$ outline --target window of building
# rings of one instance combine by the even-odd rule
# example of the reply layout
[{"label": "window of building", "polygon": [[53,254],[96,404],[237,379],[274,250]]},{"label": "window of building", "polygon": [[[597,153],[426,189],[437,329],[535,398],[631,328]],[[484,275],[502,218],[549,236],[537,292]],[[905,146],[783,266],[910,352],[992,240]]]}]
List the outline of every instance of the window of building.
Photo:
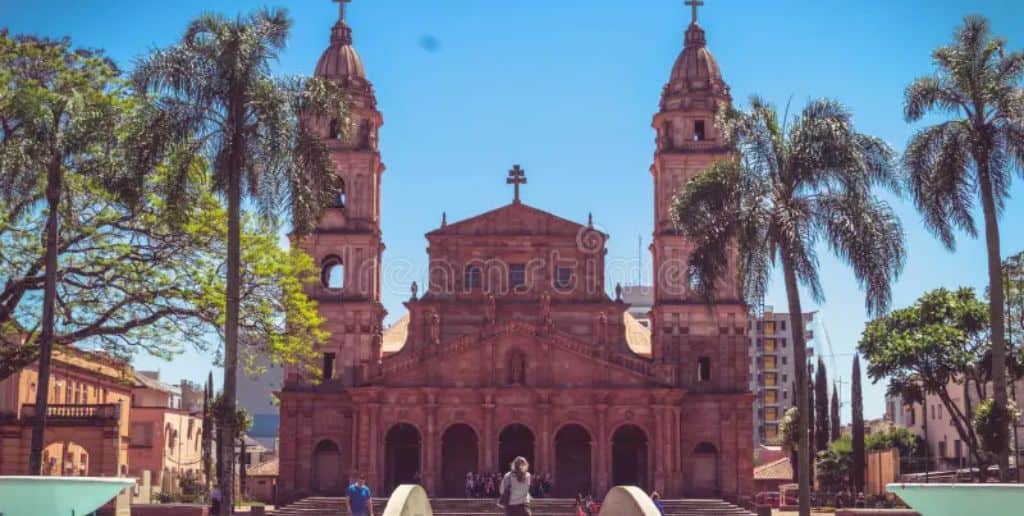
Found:
[{"label": "window of building", "polygon": [[190,440],[193,438],[194,426],[194,420],[190,418],[188,421],[187,430],[187,439]]},{"label": "window of building", "polygon": [[908,416],[909,425],[912,426],[916,425],[916,412],[914,408],[910,407],[908,410],[907,416]]},{"label": "window of building", "polygon": [[778,424],[766,424],[765,427],[765,435],[767,439],[772,440],[776,439],[778,435]]},{"label": "window of building", "polygon": [[521,350],[515,350],[509,353],[508,360],[507,383],[511,385],[526,385],[526,356]]},{"label": "window of building", "polygon": [[784,383],[788,382],[788,378],[787,374],[783,373],[782,376],[782,382]]},{"label": "window of building", "polygon": [[764,339],[764,352],[769,353],[774,353],[776,350],[776,344],[775,339],[767,338],[769,339]]},{"label": "window of building", "polygon": [[471,290],[480,289],[482,286],[482,272],[480,267],[476,265],[468,265],[464,271],[464,285],[467,290]]},{"label": "window of building", "polygon": [[329,124],[328,137],[331,139],[341,139],[342,134],[341,129],[340,122],[336,119],[331,119]]},{"label": "window of building", "polygon": [[783,390],[783,399],[788,399],[788,392],[787,390]]},{"label": "window of building", "polygon": [[153,423],[145,423],[133,422],[130,426],[130,433],[129,437],[130,441],[130,446],[149,447],[153,445]]},{"label": "window of building", "polygon": [[570,289],[572,285],[573,271],[571,267],[563,266],[557,266],[555,272],[555,288],[562,290],[566,290]]},{"label": "window of building", "polygon": [[323,367],[322,371],[323,375],[323,380],[325,381],[333,379],[334,373],[336,354],[332,352],[324,352],[323,355]]},{"label": "window of building", "polygon": [[711,361],[710,357],[700,357],[698,360],[698,369],[697,373],[699,382],[705,382],[710,381],[711,377]]},{"label": "window of building", "polygon": [[525,288],[526,284],[526,268],[525,264],[509,264],[509,288],[515,290],[520,290]]},{"label": "window of building", "polygon": [[768,421],[774,421],[778,420],[778,407],[769,407],[765,409],[765,419]]},{"label": "window of building", "polygon": [[777,366],[776,357],[772,355],[762,357],[762,362],[763,368],[768,369],[775,369]]},{"label": "window of building", "polygon": [[694,123],[694,141],[704,141],[706,136],[705,131],[705,120],[696,120]]},{"label": "window of building", "polygon": [[959,438],[954,441],[954,457],[958,460],[962,458],[962,442]]},{"label": "window of building", "polygon": [[945,441],[940,441],[938,444],[938,454],[940,458],[946,458],[947,456],[947,442]]},{"label": "window of building", "polygon": [[776,389],[768,389],[764,391],[764,399],[765,403],[769,404],[773,404],[778,402],[778,394]]},{"label": "window of building", "polygon": [[783,365],[787,365],[788,361],[788,357],[784,356],[782,356],[781,359],[781,361]]},{"label": "window of building", "polygon": [[344,266],[341,259],[335,256],[329,256],[323,260],[321,275],[321,279],[323,286],[329,289],[336,290],[344,288]]},{"label": "window of building", "polygon": [[765,385],[770,386],[776,386],[778,383],[778,377],[777,373],[765,373],[764,377]]},{"label": "window of building", "polygon": [[781,331],[785,331],[786,329],[786,322],[785,320],[781,320],[780,323],[780,329]]},{"label": "window of building", "polygon": [[936,407],[937,419],[942,420],[943,418],[943,406],[941,405],[936,405]]},{"label": "window of building", "polygon": [[786,338],[780,338],[781,344],[782,349],[787,347],[787,340]]}]

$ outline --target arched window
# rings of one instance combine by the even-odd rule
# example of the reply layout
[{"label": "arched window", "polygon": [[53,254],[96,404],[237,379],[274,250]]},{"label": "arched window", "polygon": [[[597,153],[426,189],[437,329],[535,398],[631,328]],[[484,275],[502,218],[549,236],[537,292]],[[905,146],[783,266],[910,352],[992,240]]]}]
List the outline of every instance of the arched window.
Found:
[{"label": "arched window", "polygon": [[328,135],[330,139],[341,139],[341,130],[339,121],[336,119],[331,119],[329,125],[329,131]]},{"label": "arched window", "polygon": [[511,385],[526,385],[526,356],[521,350],[514,350],[509,353],[508,358],[508,362],[507,383]]},{"label": "arched window", "polygon": [[469,265],[465,267],[464,276],[464,284],[466,290],[471,290],[480,289],[482,286],[482,273],[480,267],[477,265]]},{"label": "arched window", "polygon": [[344,288],[345,277],[344,274],[344,266],[341,259],[336,256],[329,256],[323,260],[321,275],[321,281],[324,287],[334,290],[338,290]]},{"label": "arched window", "polygon": [[711,380],[711,359],[708,357],[701,357],[698,359],[697,378],[699,382],[706,382]]}]

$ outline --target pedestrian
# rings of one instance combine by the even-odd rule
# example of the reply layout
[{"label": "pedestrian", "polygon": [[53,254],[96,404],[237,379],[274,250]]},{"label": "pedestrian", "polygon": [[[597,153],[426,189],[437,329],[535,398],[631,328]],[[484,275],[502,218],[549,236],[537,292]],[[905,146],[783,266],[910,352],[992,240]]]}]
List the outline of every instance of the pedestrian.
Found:
[{"label": "pedestrian", "polygon": [[212,489],[210,494],[211,506],[211,515],[219,515],[222,501],[222,496],[221,492],[220,487],[215,485]]},{"label": "pedestrian", "polygon": [[467,472],[465,479],[465,484],[464,489],[466,498],[474,498],[474,489],[475,487],[474,476],[472,472]]},{"label": "pedestrian", "polygon": [[347,488],[347,501],[350,516],[373,516],[372,495],[370,488],[366,485],[364,475],[358,474],[355,481]]},{"label": "pedestrian", "polygon": [[523,457],[519,456],[515,458],[511,464],[510,471],[504,475],[499,487],[499,505],[504,508],[506,516],[532,516],[530,509],[530,493],[531,477],[529,471],[529,462]]},{"label": "pedestrian", "polygon": [[653,491],[651,495],[651,499],[661,515],[664,516],[664,507],[660,495],[657,491]]}]

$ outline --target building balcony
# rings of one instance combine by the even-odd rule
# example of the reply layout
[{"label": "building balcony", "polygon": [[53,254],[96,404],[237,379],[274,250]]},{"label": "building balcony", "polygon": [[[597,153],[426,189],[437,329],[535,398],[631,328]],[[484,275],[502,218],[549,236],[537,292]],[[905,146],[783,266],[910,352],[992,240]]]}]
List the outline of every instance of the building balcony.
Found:
[{"label": "building balcony", "polygon": [[[120,405],[116,404],[52,404],[47,406],[47,423],[51,425],[74,425],[93,424],[97,425],[116,424],[120,419]],[[27,422],[33,421],[37,416],[36,406],[32,404],[26,404],[21,406],[21,420]]]}]

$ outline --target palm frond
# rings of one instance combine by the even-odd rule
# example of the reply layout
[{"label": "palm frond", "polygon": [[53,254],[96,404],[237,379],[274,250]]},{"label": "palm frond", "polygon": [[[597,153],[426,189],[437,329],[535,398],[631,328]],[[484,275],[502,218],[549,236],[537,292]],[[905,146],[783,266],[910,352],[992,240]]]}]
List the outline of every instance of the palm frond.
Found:
[{"label": "palm frond", "polygon": [[969,173],[971,165],[969,127],[966,122],[950,121],[923,129],[914,135],[908,145],[903,157],[903,162],[909,189],[916,205],[923,217],[926,226],[951,250],[955,248],[955,228],[964,231],[973,237],[977,232],[972,212],[976,185]]}]

